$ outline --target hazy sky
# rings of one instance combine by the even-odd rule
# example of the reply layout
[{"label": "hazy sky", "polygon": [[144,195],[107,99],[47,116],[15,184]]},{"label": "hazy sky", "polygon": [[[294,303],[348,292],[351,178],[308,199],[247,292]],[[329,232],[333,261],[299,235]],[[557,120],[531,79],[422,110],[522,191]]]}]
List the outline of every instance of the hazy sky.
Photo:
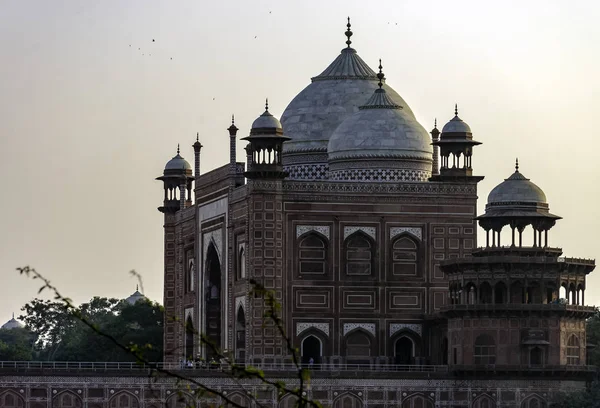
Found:
[{"label": "hazy sky", "polygon": [[[600,42],[600,1],[376,1],[162,1],[2,1],[0,5],[0,172],[3,176],[0,239],[0,325],[36,294],[39,284],[17,274],[16,266],[32,265],[78,303],[94,296],[125,297],[134,292],[136,282],[127,271],[135,269],[144,276],[146,295],[162,302],[163,271],[162,216],[156,209],[164,197],[161,183],[154,181],[181,142],[183,155],[191,161],[196,131],[203,143],[202,172],[227,162],[229,117],[233,112],[242,137],[247,135],[251,121],[261,113],[268,95],[272,113],[279,117],[289,102],[337,56],[345,41],[346,16],[352,16],[353,46],[373,69],[382,57],[388,83],[402,95],[426,129],[430,129],[436,116],[441,125],[452,117],[454,103],[458,101],[460,114],[483,144],[475,150],[473,170],[486,178],[479,184],[481,213],[489,190],[511,174],[518,155],[523,173],[546,191],[552,212],[564,217],[550,233],[550,245],[563,247],[568,256],[600,258],[598,204],[600,198],[597,125],[600,108],[599,46]],[[588,279],[587,303],[600,304],[600,269]],[[244,160],[243,143],[238,144],[238,160]]]}]

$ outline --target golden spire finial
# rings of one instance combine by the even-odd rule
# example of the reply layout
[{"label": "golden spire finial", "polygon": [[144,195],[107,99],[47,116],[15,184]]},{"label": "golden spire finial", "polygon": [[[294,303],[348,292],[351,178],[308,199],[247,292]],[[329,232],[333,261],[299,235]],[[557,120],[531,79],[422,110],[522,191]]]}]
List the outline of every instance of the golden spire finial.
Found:
[{"label": "golden spire finial", "polygon": [[346,19],[348,20],[347,27],[345,34],[347,37],[347,42],[346,40],[347,48],[350,48],[351,42],[351,40],[350,39],[353,34],[351,30],[350,16]]}]

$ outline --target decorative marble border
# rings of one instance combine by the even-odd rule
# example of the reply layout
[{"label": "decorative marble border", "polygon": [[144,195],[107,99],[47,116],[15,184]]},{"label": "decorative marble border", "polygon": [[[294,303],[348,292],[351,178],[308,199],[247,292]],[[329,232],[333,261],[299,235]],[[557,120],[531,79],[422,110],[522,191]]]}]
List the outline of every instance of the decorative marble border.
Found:
[{"label": "decorative marble border", "polygon": [[324,226],[304,225],[300,225],[296,226],[296,236],[297,238],[308,232],[313,231],[317,232],[323,235],[329,240],[330,238],[330,227],[328,226]]},{"label": "decorative marble border", "polygon": [[222,232],[221,228],[214,230],[203,234],[203,250],[204,260],[206,260],[208,247],[211,241],[213,241],[221,263],[223,263],[222,254]]},{"label": "decorative marble border", "polygon": [[362,328],[370,333],[374,336],[376,336],[376,325],[373,323],[344,323],[343,328],[343,334],[344,336],[348,334],[351,331],[358,328]]},{"label": "decorative marble border", "polygon": [[376,228],[374,227],[356,226],[346,226],[348,227],[344,227],[344,239],[358,231],[360,231],[368,235],[376,241]]},{"label": "decorative marble border", "polygon": [[408,233],[412,235],[420,240],[422,240],[422,229],[419,227],[391,227],[390,230],[390,239],[392,239],[399,235],[403,233]]},{"label": "decorative marble border", "polygon": [[422,328],[421,324],[415,324],[395,323],[391,323],[389,327],[389,336],[391,337],[400,330],[407,329],[416,333],[420,336],[422,336]]},{"label": "decorative marble border", "polygon": [[297,336],[301,334],[303,332],[311,328],[314,328],[323,332],[328,338],[330,333],[329,327],[329,323],[307,323],[303,322],[301,323],[296,323],[296,334]]}]

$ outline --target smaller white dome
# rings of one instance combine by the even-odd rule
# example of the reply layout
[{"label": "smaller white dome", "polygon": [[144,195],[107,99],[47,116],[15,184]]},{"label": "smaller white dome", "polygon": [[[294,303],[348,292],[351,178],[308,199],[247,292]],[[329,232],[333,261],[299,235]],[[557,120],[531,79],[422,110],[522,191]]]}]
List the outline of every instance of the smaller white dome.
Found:
[{"label": "smaller white dome", "polygon": [[282,129],[282,126],[279,120],[272,115],[267,109],[264,113],[255,120],[252,125],[252,129]]},{"label": "smaller white dome", "polygon": [[13,312],[13,317],[3,325],[2,324],[1,329],[5,329],[10,330],[16,328],[23,328],[24,326],[23,324],[18,321],[14,318],[14,314]]},{"label": "smaller white dome", "polygon": [[192,168],[191,166],[180,154],[179,144],[177,150],[177,152],[176,156],[174,156],[165,166],[165,171],[168,170],[172,171],[181,170],[185,170],[183,171],[190,170],[191,172]]},{"label": "smaller white dome", "polygon": [[442,130],[442,134],[445,133],[466,133],[471,134],[472,132],[470,126],[459,117],[458,116],[458,110],[456,105],[455,108],[455,116],[449,122],[445,124]]}]

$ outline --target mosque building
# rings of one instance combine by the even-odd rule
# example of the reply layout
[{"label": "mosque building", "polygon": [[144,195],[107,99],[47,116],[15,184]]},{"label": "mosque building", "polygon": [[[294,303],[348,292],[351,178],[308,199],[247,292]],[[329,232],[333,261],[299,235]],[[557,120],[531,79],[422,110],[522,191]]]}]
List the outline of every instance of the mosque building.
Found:
[{"label": "mosque building", "polygon": [[[413,367],[444,367],[446,389],[455,390],[451,401],[470,400],[469,407],[521,406],[525,408],[546,407],[547,391],[587,379],[585,321],[594,311],[585,305],[586,276],[596,267],[593,260],[563,257],[561,248],[549,247],[549,232],[561,217],[551,214],[545,192],[522,174],[517,162],[513,173],[489,193],[484,215],[477,215],[478,182],[484,178],[471,167],[478,144],[469,125],[458,116],[458,108],[441,130],[425,131],[404,99],[386,83],[381,60],[375,73],[351,46],[352,31],[348,20],[346,48],[290,102],[279,121],[269,111],[268,103],[242,140],[247,141],[245,163],[236,161],[238,130],[233,120],[229,128],[230,161],[208,172],[200,174],[201,142],[194,142],[194,166],[184,159],[179,148],[158,179],[164,183],[164,200],[159,210],[164,216],[164,304],[167,317],[165,324],[165,351],[165,361],[177,362],[184,358],[212,359],[213,355],[186,326],[206,334],[218,347],[232,353],[236,359],[262,368],[290,362],[284,341],[265,314],[267,307],[263,298],[252,294],[251,280],[276,293],[287,334],[299,348],[302,361],[330,371],[358,364],[371,370]],[[457,397],[461,382],[476,378],[498,389],[500,379],[518,380],[529,393],[500,395],[481,385],[481,395]],[[441,394],[422,393],[401,407],[451,406]],[[485,247],[477,248],[477,223],[486,234]],[[503,228],[511,231],[511,242],[500,242]]]}]

